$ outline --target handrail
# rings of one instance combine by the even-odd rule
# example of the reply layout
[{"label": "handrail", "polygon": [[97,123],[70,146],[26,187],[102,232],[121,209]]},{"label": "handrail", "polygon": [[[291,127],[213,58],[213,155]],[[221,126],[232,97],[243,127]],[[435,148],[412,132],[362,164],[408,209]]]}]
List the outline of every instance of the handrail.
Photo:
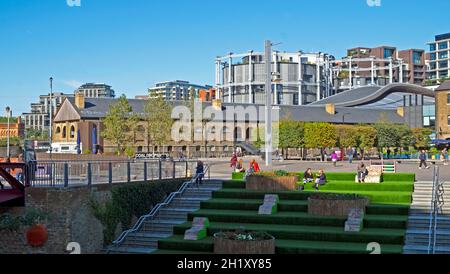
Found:
[{"label": "handrail", "polygon": [[153,219],[162,207],[169,205],[177,195],[184,193],[188,186],[196,182],[199,177],[205,176],[206,173],[209,172],[209,166],[205,164],[205,168],[203,173],[197,174],[189,181],[185,182],[180,188],[177,192],[171,193],[163,202],[158,204],[151,210],[149,214],[141,216],[136,223],[132,228],[123,232],[112,244],[116,246],[121,244],[126,238],[129,234],[136,232],[140,230],[144,222],[149,219]]}]

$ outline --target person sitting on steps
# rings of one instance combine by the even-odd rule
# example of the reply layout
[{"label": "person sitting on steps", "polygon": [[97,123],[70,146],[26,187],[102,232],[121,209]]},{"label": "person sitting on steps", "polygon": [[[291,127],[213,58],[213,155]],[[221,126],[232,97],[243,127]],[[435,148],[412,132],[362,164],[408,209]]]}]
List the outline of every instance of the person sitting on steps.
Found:
[{"label": "person sitting on steps", "polygon": [[299,190],[301,190],[301,191],[305,189],[305,185],[308,183],[310,183],[314,182],[314,176],[311,168],[309,168],[305,171],[303,179],[303,185],[301,185],[299,186]]},{"label": "person sitting on steps", "polygon": [[364,182],[365,182],[365,178],[368,174],[368,171],[364,163],[362,161],[361,163],[357,169],[357,175],[358,181],[359,183]]},{"label": "person sitting on steps", "polygon": [[326,176],[326,175],[323,169],[322,168],[319,172],[319,173],[316,180],[315,179],[315,183],[314,187],[317,191],[319,190],[319,186],[324,185],[325,185],[327,181]]},{"label": "person sitting on steps", "polygon": [[240,159],[238,162],[237,166],[236,167],[235,172],[242,173],[246,172],[245,171],[243,159]]}]

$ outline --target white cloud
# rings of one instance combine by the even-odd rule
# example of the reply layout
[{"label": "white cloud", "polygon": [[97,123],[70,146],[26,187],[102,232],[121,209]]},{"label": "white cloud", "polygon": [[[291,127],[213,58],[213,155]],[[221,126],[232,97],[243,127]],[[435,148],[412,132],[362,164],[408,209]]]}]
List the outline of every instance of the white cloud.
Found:
[{"label": "white cloud", "polygon": [[84,84],[83,83],[79,81],[75,80],[66,80],[62,81],[63,84],[72,88],[75,89],[79,88],[79,87]]}]

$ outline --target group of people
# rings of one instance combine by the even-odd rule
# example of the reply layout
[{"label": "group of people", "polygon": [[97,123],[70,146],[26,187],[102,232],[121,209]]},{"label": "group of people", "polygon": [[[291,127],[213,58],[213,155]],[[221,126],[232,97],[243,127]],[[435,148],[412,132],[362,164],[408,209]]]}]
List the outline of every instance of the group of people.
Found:
[{"label": "group of people", "polygon": [[311,168],[308,168],[305,172],[303,178],[303,185],[301,185],[299,186],[299,190],[303,191],[305,189],[305,185],[309,183],[314,183],[314,189],[319,190],[319,186],[325,185],[327,182],[326,174],[325,173],[323,169],[319,170],[319,172],[316,176],[316,179],[314,179],[314,176]]}]

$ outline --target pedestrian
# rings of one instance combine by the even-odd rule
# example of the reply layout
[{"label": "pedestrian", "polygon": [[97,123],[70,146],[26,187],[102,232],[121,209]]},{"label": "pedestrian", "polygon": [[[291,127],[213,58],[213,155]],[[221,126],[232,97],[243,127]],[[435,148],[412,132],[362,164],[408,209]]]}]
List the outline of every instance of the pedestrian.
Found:
[{"label": "pedestrian", "polygon": [[196,182],[198,188],[202,183],[202,180],[204,176],[204,166],[202,161],[198,161],[197,163],[196,172]]},{"label": "pedestrian", "polygon": [[365,178],[368,174],[368,171],[364,163],[365,162],[361,162],[357,169],[357,175],[358,181],[359,183],[364,182],[365,182]]},{"label": "pedestrian", "polygon": [[299,190],[302,191],[305,189],[305,185],[308,183],[314,182],[314,176],[311,168],[308,168],[305,172],[303,178],[303,185],[301,185],[299,186]]},{"label": "pedestrian", "polygon": [[348,158],[349,162],[349,164],[352,164],[354,156],[354,151],[352,147],[349,147],[347,151]]},{"label": "pedestrian", "polygon": [[442,152],[442,160],[444,165],[447,166],[448,164],[448,149],[447,147],[443,149]]},{"label": "pedestrian", "polygon": [[427,165],[426,159],[427,161],[427,155],[425,150],[422,150],[419,156],[420,163],[419,168],[420,169],[422,169],[422,166],[425,166],[426,170],[427,169],[431,168]]},{"label": "pedestrian", "polygon": [[390,159],[391,153],[391,151],[389,147],[387,150],[387,159]]},{"label": "pedestrian", "polygon": [[235,169],[237,165],[238,161],[238,158],[236,153],[233,153],[233,154],[230,161],[231,163],[231,167]]},{"label": "pedestrian", "polygon": [[252,169],[254,173],[262,172],[261,171],[261,170],[258,163],[257,164],[256,160],[252,159],[250,163],[250,169]]},{"label": "pedestrian", "polygon": [[[24,181],[24,173],[23,169],[18,169],[18,172],[16,169],[17,175],[16,173],[16,178],[18,181],[23,183]],[[24,163],[23,155],[21,153],[18,158],[18,163]]]},{"label": "pedestrian", "polygon": [[332,163],[333,161],[333,166],[335,167],[337,166],[338,156],[336,152],[334,150],[333,153],[331,155]]},{"label": "pedestrian", "polygon": [[326,176],[326,175],[323,169],[322,168],[319,172],[319,173],[315,182],[315,186],[314,186],[317,191],[319,190],[319,186],[324,185],[325,185],[327,181]]}]

